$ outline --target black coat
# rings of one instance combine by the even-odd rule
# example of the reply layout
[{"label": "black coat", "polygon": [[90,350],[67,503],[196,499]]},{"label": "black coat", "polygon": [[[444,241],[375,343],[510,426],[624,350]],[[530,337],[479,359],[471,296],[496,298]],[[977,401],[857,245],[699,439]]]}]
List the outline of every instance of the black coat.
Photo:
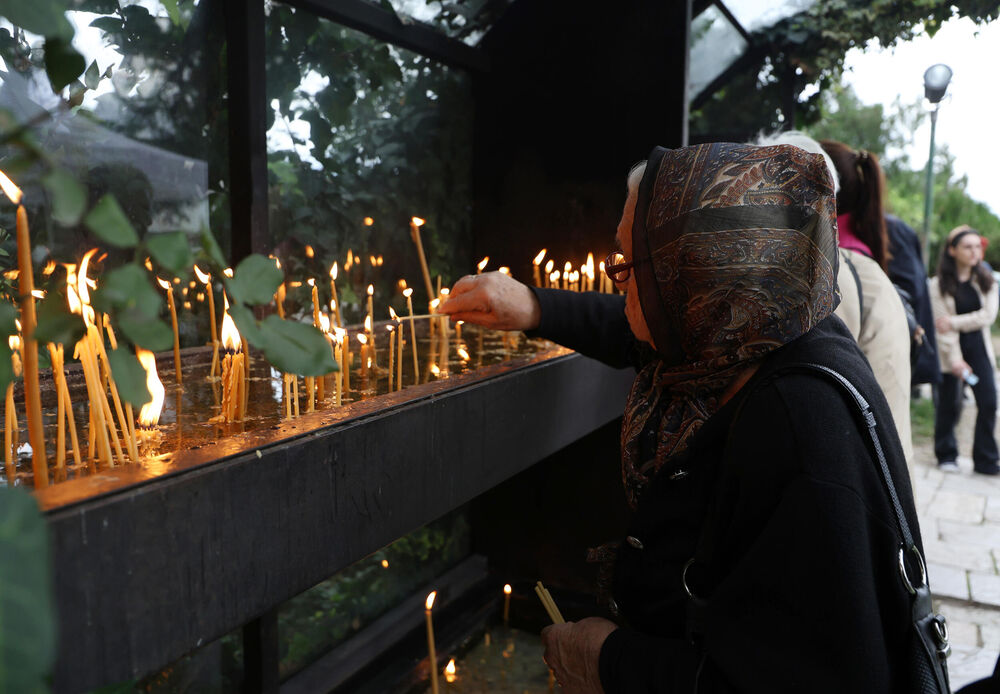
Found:
[{"label": "black coat", "polygon": [[915,231],[901,220],[893,215],[887,215],[886,220],[891,258],[888,265],[888,275],[893,283],[908,293],[917,322],[924,330],[930,348],[921,350],[911,370],[911,383],[938,383],[942,377],[936,353],[936,335],[926,272],[922,255],[920,241]]},{"label": "black coat", "polygon": [[[615,568],[614,600],[626,625],[609,635],[601,653],[601,679],[607,693],[693,692],[700,667],[699,692],[901,692],[905,640],[910,626],[909,602],[897,569],[898,533],[892,509],[853,406],[830,381],[808,374],[771,375],[786,364],[812,362],[832,367],[847,376],[872,405],[886,453],[901,501],[919,547],[919,533],[906,466],[888,407],[866,361],[843,323],[833,316],[768,357],[748,384],[703,425],[686,450],[661,469],[643,492]],[[541,291],[542,321],[538,333],[618,366],[628,362],[635,349],[622,312],[623,297]],[[707,518],[722,527],[713,590],[696,584],[695,593],[711,593],[703,645],[696,647],[685,636],[685,611],[688,601],[681,582],[682,567],[694,554]],[[735,476],[719,505],[718,479],[721,466],[732,466]]]}]

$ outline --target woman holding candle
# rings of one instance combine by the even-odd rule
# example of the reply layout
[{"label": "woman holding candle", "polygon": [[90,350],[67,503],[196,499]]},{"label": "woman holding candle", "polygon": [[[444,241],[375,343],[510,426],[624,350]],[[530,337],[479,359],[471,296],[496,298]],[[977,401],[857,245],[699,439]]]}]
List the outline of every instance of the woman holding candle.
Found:
[{"label": "woman holding candle", "polygon": [[[594,617],[545,629],[546,660],[567,692],[915,692],[908,656],[913,645],[912,604],[902,577],[930,600],[918,559],[921,545],[903,453],[883,394],[851,335],[835,316],[837,255],[834,192],[823,159],[795,147],[710,144],[675,150],[654,149],[649,161],[632,170],[618,238],[622,250],[608,257],[605,269],[626,295],[584,294],[530,288],[495,273],[459,280],[442,310],[452,317],[499,329],[529,330],[617,366],[634,365],[638,372],[625,409],[622,433],[623,482],[634,516],[625,541],[595,550],[595,558],[614,564],[607,605],[622,624]],[[804,368],[813,363],[843,374],[870,405],[898,503],[886,491],[868,430],[861,425],[856,405],[834,381]]]}]

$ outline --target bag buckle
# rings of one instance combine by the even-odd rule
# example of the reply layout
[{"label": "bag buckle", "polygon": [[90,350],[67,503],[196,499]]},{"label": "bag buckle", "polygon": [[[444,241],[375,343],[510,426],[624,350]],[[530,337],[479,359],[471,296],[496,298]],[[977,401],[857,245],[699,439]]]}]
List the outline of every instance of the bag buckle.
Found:
[{"label": "bag buckle", "polygon": [[934,636],[937,643],[937,655],[942,660],[947,659],[951,653],[951,648],[949,638],[949,633],[945,616],[937,613],[931,620]]},{"label": "bag buckle", "polygon": [[898,553],[898,565],[900,574],[903,581],[904,585],[910,594],[916,594],[917,590],[927,584],[926,568],[923,557],[916,545],[910,545],[909,550],[916,556],[920,573],[920,579],[916,586],[912,583],[908,575],[905,560],[905,549],[903,545],[900,545]]}]

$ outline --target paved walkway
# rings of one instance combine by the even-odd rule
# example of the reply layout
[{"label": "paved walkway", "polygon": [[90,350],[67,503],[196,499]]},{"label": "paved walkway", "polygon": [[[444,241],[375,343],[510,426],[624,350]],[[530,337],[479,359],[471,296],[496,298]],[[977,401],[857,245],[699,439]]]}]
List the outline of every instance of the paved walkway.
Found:
[{"label": "paved walkway", "polygon": [[[991,674],[1000,652],[1000,507],[1000,478],[974,474],[970,458],[959,458],[960,473],[941,473],[936,466],[930,439],[914,436],[915,470],[913,484],[931,585],[937,610],[947,616],[953,652],[948,664],[953,689]],[[971,448],[972,426],[975,415],[975,403],[966,403],[957,431],[961,451],[968,453]]]}]

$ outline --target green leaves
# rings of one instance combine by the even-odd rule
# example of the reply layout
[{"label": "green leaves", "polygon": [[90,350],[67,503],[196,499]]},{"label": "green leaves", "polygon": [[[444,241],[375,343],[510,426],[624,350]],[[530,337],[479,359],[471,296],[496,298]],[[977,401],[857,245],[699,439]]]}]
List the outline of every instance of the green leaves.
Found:
[{"label": "green leaves", "polygon": [[48,692],[45,682],[54,662],[56,645],[55,619],[52,592],[48,540],[45,523],[32,496],[20,489],[0,488],[0,573],[0,692]]},{"label": "green leaves", "polygon": [[187,236],[182,232],[148,234],[145,240],[145,245],[150,254],[157,263],[177,276],[187,276],[194,263],[194,257],[188,244]]},{"label": "green leaves", "polygon": [[35,340],[41,345],[48,343],[60,344],[72,351],[73,345],[84,335],[86,328],[81,317],[69,311],[65,296],[55,291],[50,291],[37,307],[37,324],[34,335]]},{"label": "green leaves", "polygon": [[49,79],[53,91],[58,92],[78,78],[84,71],[86,67],[85,59],[71,46],[69,40],[56,36],[48,36],[45,41],[44,57],[46,73]]},{"label": "green leaves", "polygon": [[219,268],[225,268],[228,264],[226,259],[214,236],[209,229],[204,228],[201,233],[200,239],[202,250],[211,261]]},{"label": "green leaves", "polygon": [[312,325],[288,320],[284,320],[272,314],[259,324],[260,330],[260,343],[256,345],[263,350],[268,360],[278,369],[284,372],[307,376],[318,376],[338,370],[338,366],[333,358],[330,344],[320,331]]},{"label": "green leaves", "polygon": [[16,26],[38,35],[47,36],[57,36],[67,40],[73,37],[72,26],[65,17],[66,2],[59,0],[0,0],[0,14]]},{"label": "green leaves", "polygon": [[86,209],[86,191],[73,175],[64,169],[55,168],[42,178],[43,185],[50,194],[52,201],[52,216],[59,223],[65,226],[75,226]]},{"label": "green leaves", "polygon": [[15,321],[18,315],[17,309],[14,305],[4,302],[0,303],[0,336],[6,341],[7,336],[15,334],[17,330]]},{"label": "green leaves", "polygon": [[84,74],[84,83],[87,88],[93,90],[98,87],[101,77],[100,70],[95,59],[86,70]]},{"label": "green leaves", "polygon": [[234,277],[226,283],[233,301],[256,305],[265,304],[271,301],[274,294],[283,280],[283,274],[274,261],[259,254],[252,254],[239,263],[234,273]]},{"label": "green leaves", "polygon": [[139,238],[114,196],[109,193],[104,195],[95,205],[85,218],[84,223],[98,238],[112,246],[123,248],[133,247],[138,244]]},{"label": "green leaves", "polygon": [[108,358],[119,394],[123,400],[135,406],[140,406],[150,401],[152,397],[147,388],[145,371],[136,357],[129,349],[120,348],[110,352]]},{"label": "green leaves", "polygon": [[170,327],[158,319],[149,319],[136,310],[130,310],[118,315],[118,324],[122,332],[132,343],[153,351],[164,351],[170,349],[173,344],[173,333]]},{"label": "green leaves", "polygon": [[110,312],[117,310],[133,309],[138,312],[137,316],[154,319],[158,316],[163,301],[159,292],[153,287],[147,274],[138,265],[130,264],[113,270],[105,275],[93,297],[93,304],[99,311]]},{"label": "green leaves", "polygon": [[0,342],[0,392],[6,394],[6,390],[9,384],[15,380],[15,376],[13,371],[12,354],[8,341],[5,339]]}]

